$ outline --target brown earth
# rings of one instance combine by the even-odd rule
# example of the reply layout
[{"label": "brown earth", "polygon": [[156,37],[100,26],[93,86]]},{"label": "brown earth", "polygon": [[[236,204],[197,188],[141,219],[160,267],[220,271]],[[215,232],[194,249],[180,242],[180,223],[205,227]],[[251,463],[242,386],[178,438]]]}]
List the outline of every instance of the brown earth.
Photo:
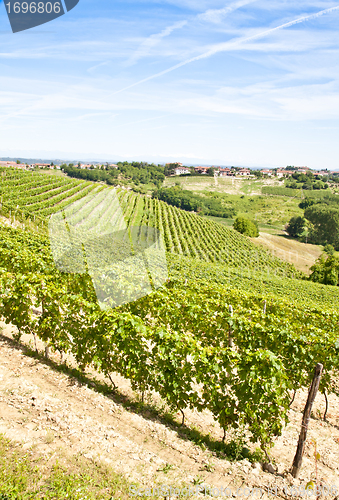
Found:
[{"label": "brown earth", "polygon": [[259,237],[250,239],[255,244],[262,246],[270,251],[274,256],[290,263],[294,264],[297,269],[310,275],[310,268],[315,262],[322,252],[321,247],[316,245],[302,243],[291,238],[287,237],[287,233],[281,234],[281,235],[265,233],[260,231]]},{"label": "brown earth", "polygon": [[[241,486],[262,488],[261,498],[268,498],[267,488],[277,486],[277,497],[291,498],[290,491],[284,491],[285,487],[304,485],[315,477],[314,449],[310,439],[316,439],[320,459],[318,463],[318,479],[325,484],[339,486],[339,399],[334,395],[329,395],[328,423],[319,418],[324,409],[324,400],[321,394],[317,396],[309,426],[308,438],[300,477],[294,480],[289,472],[295,452],[301,423],[303,407],[307,398],[306,391],[299,391],[289,413],[290,420],[281,437],[277,438],[271,453],[272,458],[278,469],[278,473],[264,472],[260,463],[252,464],[246,460],[231,462],[205,447],[197,445],[180,433],[180,427],[169,423],[151,411],[136,412],[133,402],[137,397],[132,391],[128,382],[117,375],[113,377],[119,392],[114,396],[105,396],[96,390],[101,378],[97,373],[86,373],[91,381],[85,384],[73,377],[58,370],[59,355],[51,354],[51,361],[34,358],[24,345],[34,345],[29,336],[24,336],[20,344],[12,340],[14,328],[1,324],[4,328],[0,337],[0,432],[10,439],[19,443],[25,451],[33,446],[36,452],[49,457],[61,454],[81,454],[89,460],[100,461],[110,464],[117,472],[123,473],[130,482],[150,487],[161,484],[194,488],[194,484],[200,483],[211,486],[229,488],[236,496],[236,490]],[[222,431],[207,411],[200,414],[186,410],[186,425],[218,439],[222,439]],[[150,404],[158,409],[164,404],[154,395],[149,397]],[[68,357],[66,365],[71,366],[74,362]],[[44,346],[39,342],[38,346],[41,352]]]}]

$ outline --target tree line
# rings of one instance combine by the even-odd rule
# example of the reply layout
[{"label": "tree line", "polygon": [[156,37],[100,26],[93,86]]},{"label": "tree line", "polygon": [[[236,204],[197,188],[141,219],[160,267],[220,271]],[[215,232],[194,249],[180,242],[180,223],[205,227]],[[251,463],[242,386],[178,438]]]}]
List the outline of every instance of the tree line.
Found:
[{"label": "tree line", "polygon": [[310,171],[305,174],[303,173],[293,173],[290,179],[286,180],[285,184],[286,188],[295,189],[313,190],[328,189],[329,185],[325,180],[327,181],[331,180],[329,176],[322,177],[322,180],[319,179]]},{"label": "tree line", "polygon": [[130,163],[126,161],[124,162],[118,162],[116,168],[109,165],[98,166],[88,169],[81,169],[79,165],[75,166],[72,164],[67,165],[65,164],[60,167],[68,176],[89,181],[98,181],[105,182],[110,185],[117,185],[123,183],[123,181],[133,182],[137,186],[140,184],[153,184],[160,187],[165,179],[164,171],[164,167],[146,162],[134,162]]},{"label": "tree line", "polygon": [[308,232],[309,241],[315,244],[324,245],[324,252],[311,268],[312,273],[309,280],[330,285],[339,285],[339,258],[335,255],[335,251],[339,251],[339,199],[334,194],[318,201],[306,198],[298,206],[304,210],[304,216],[295,217],[291,218],[286,228],[289,235],[297,238]]},{"label": "tree line", "polygon": [[169,188],[162,188],[154,190],[151,197],[164,201],[170,205],[180,208],[186,211],[196,212],[205,215],[227,218],[233,217],[236,213],[233,208],[224,208],[220,200],[195,194],[193,192],[184,189],[177,185]]}]

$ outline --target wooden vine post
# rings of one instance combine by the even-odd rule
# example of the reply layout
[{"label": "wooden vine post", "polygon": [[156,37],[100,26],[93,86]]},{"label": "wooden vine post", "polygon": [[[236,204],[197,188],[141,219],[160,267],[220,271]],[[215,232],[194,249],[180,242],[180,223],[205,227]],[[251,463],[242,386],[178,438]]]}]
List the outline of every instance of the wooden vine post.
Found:
[{"label": "wooden vine post", "polygon": [[[229,331],[229,335],[228,346],[232,348],[234,344],[233,345],[232,329],[230,326]],[[233,317],[233,309],[232,305],[229,305],[229,312],[231,317]]]},{"label": "wooden vine post", "polygon": [[297,449],[294,459],[291,473],[294,478],[297,478],[301,467],[303,454],[306,440],[308,427],[312,406],[316,396],[318,390],[323,369],[323,364],[318,363],[315,368],[314,376],[309,392],[303,415],[302,423],[301,428]]}]

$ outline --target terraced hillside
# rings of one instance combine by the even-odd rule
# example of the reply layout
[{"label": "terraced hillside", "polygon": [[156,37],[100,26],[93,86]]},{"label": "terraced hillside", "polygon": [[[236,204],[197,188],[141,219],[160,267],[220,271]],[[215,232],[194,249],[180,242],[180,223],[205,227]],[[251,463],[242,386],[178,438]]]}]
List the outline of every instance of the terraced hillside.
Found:
[{"label": "terraced hillside", "polygon": [[[171,253],[190,257],[207,262],[218,262],[237,268],[248,268],[263,271],[268,269],[281,276],[297,276],[298,272],[291,265],[271,256],[269,252],[256,246],[247,238],[233,230],[215,222],[205,219],[194,213],[189,213],[168,205],[164,202],[135,194],[126,190],[118,190],[118,197],[128,226],[144,225],[157,228],[163,233],[166,250]],[[48,216],[79,200],[83,200],[83,204],[86,210],[96,211],[95,199],[102,201],[99,195],[103,190],[114,192],[113,188],[103,185],[33,172],[24,172],[8,169],[2,169],[0,178],[1,214],[26,224],[34,224],[47,228]]]}]

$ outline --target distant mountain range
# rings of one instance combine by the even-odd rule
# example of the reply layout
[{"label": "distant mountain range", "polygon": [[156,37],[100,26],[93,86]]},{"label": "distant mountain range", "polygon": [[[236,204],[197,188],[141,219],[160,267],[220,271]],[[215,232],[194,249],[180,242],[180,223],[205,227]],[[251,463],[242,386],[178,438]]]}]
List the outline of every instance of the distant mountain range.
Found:
[{"label": "distant mountain range", "polygon": [[[64,163],[72,163],[76,165],[79,161],[82,162],[97,164],[105,164],[106,162],[111,163],[116,163],[119,161],[147,161],[150,163],[154,162],[154,160],[137,159],[138,158],[132,159],[115,158],[114,160],[106,158],[104,159],[83,159],[57,159],[49,157],[50,158],[27,158],[16,156],[18,157],[0,157],[0,161],[10,161],[14,162],[18,160],[22,163],[34,164],[37,163],[50,163],[52,162],[56,165],[60,165]],[[222,165],[218,164],[190,163],[186,162],[184,166],[203,166],[205,167],[216,166],[224,168],[231,168],[231,166],[242,168],[250,168],[244,165]],[[165,162],[160,162],[161,164],[170,163],[178,160],[169,160]],[[262,167],[250,167],[254,169],[264,168]]]}]

